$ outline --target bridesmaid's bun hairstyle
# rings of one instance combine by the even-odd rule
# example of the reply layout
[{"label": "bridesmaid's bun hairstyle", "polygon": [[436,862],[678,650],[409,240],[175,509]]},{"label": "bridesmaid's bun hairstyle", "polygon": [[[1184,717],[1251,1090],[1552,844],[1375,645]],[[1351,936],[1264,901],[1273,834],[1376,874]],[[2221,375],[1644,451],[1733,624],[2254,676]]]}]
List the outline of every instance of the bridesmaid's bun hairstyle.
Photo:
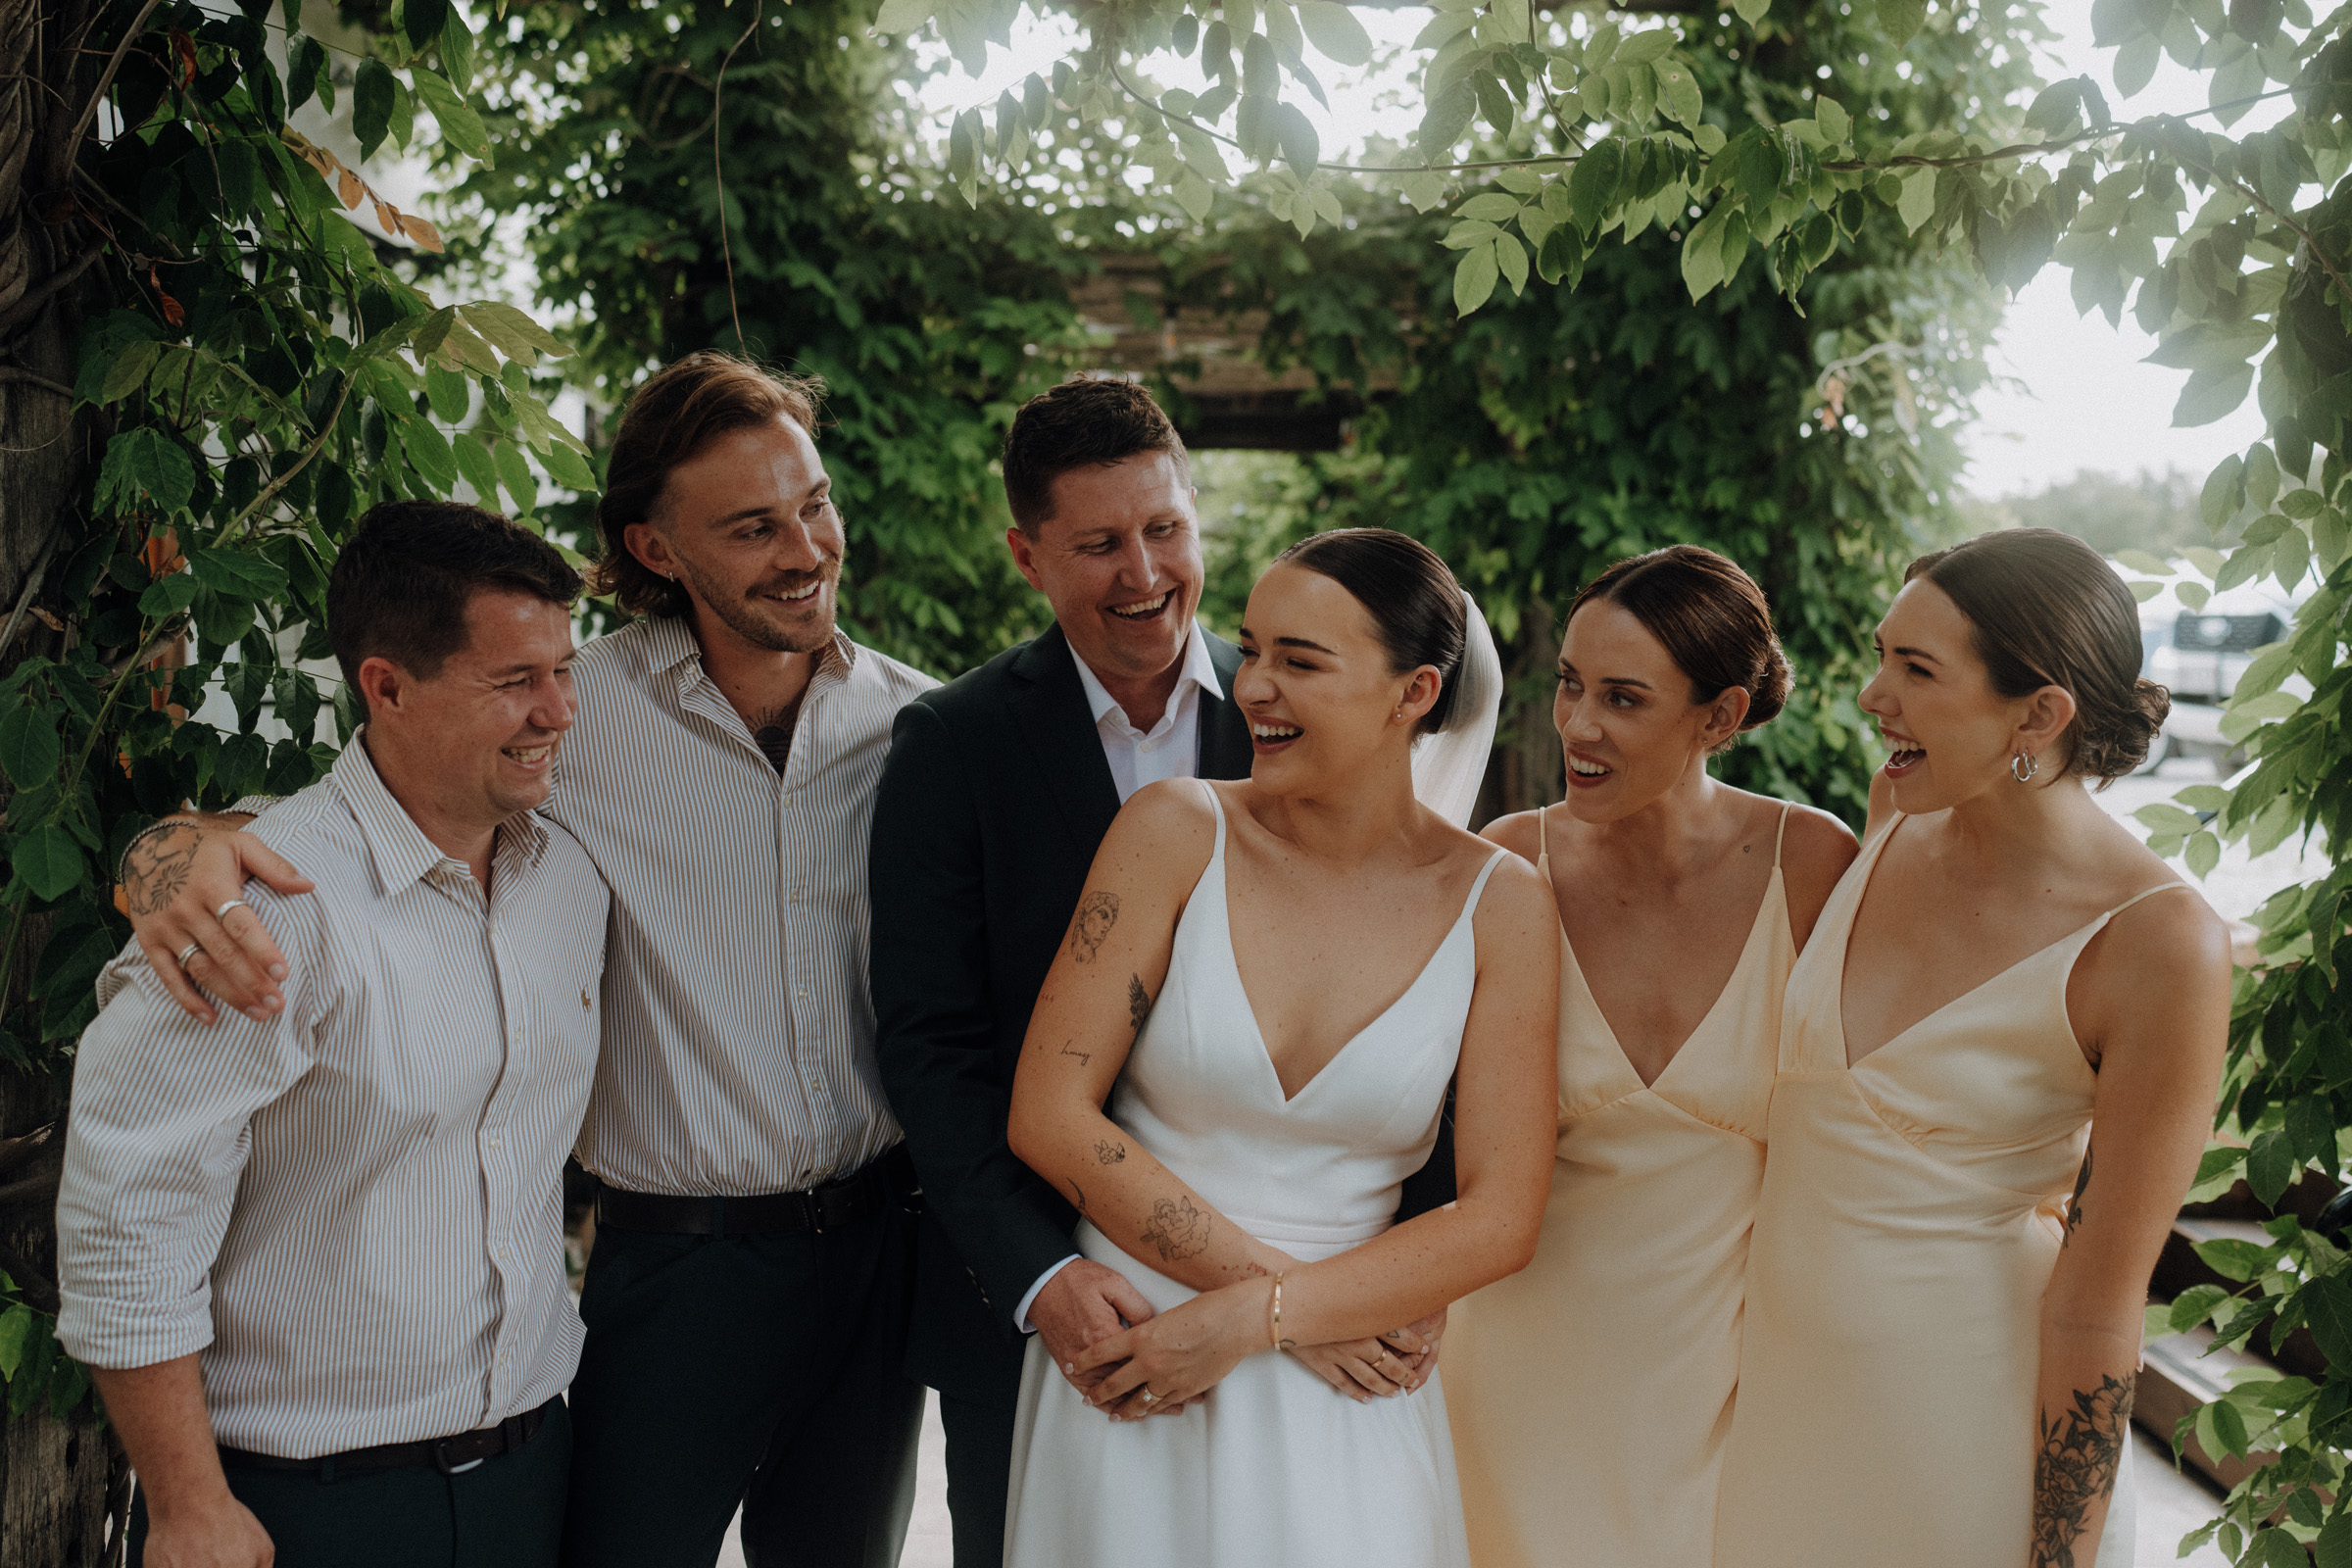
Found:
[{"label": "bridesmaid's bun hairstyle", "polygon": [[1611,602],[1634,615],[1663,646],[1691,685],[1692,704],[1710,703],[1735,687],[1748,694],[1748,707],[1740,731],[1753,730],[1771,721],[1784,709],[1790,686],[1790,671],[1774,629],[1769,605],[1760,587],[1742,568],[1722,554],[1684,543],[1615,562],[1577,596],[1568,609],[1567,621],[1589,603]]},{"label": "bridesmaid's bun hairstyle", "polygon": [[1906,582],[1924,577],[1940,589],[1972,623],[1973,642],[1995,693],[2003,699],[2019,699],[2046,685],[2060,686],[2074,699],[2078,712],[2065,737],[2069,744],[2065,769],[2106,782],[2137,770],[2170,710],[2168,690],[2139,676],[2142,649],[2136,600],[2119,575],[2089,545],[2068,534],[2037,527],[1993,531],[1913,561],[1905,571]]},{"label": "bridesmaid's bun hairstyle", "polygon": [[1394,671],[1399,674],[1426,664],[1438,669],[1442,686],[1434,706],[1419,721],[1416,733],[1435,734],[1446,728],[1454,710],[1457,680],[1465,652],[1466,620],[1463,593],[1446,564],[1425,545],[1403,534],[1381,528],[1347,528],[1315,534],[1286,550],[1273,564],[1296,565],[1332,579],[1357,599],[1371,617]]}]

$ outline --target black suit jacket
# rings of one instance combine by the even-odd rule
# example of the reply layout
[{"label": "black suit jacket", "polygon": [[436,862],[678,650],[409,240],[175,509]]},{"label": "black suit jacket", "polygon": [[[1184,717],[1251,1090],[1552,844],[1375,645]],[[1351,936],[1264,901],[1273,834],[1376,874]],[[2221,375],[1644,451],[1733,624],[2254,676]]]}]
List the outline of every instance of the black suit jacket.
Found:
[{"label": "black suit jacket", "polygon": [[[873,919],[870,967],[881,1075],[925,1191],[907,1372],[950,1396],[1010,1408],[1016,1398],[1023,1345],[1011,1314],[1040,1274],[1071,1253],[1075,1209],[1013,1155],[1004,1141],[1012,1081],[1034,1004],[1120,803],[1069,645],[1057,627],[907,705],[899,714],[876,801],[870,867]],[[1200,693],[1199,776],[1227,780],[1248,776],[1252,759],[1246,722],[1231,700]],[[1240,650],[1211,634],[1209,655],[1228,693],[1240,664]],[[1451,1200],[1451,1191],[1418,1194],[1412,1212]],[[1446,1151],[1431,1166],[1451,1173]]]}]

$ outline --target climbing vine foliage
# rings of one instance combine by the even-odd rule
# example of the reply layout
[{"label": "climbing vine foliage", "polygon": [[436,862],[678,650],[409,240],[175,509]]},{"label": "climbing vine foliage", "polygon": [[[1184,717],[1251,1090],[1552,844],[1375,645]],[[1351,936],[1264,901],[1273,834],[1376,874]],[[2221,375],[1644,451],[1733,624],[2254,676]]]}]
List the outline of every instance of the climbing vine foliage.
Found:
[{"label": "climbing vine foliage", "polygon": [[[1669,15],[1636,24],[1601,8],[1532,9],[1527,0],[1442,0],[1408,52],[1423,114],[1410,147],[1364,167],[1328,161],[1298,104],[1325,95],[1317,71],[1362,65],[1372,49],[1345,8],[1318,0],[1118,0],[1070,9],[1088,32],[1082,49],[1015,93],[956,119],[947,163],[971,201],[990,161],[1017,169],[1056,99],[1117,135],[1172,204],[1200,219],[1221,186],[1309,232],[1347,220],[1339,181],[1391,189],[1426,216],[1426,242],[1453,250],[1453,309],[1468,316],[1506,288],[1576,287],[1599,247],[1662,229],[1679,245],[1681,281],[1697,302],[1754,267],[1800,311],[1812,276],[1886,223],[1923,245],[1963,249],[1990,288],[2019,288],[2052,262],[2068,270],[2077,308],[2134,320],[2159,340],[2154,362],[2187,372],[2173,422],[2205,426],[2258,399],[2265,438],[2218,466],[2202,491],[2212,546],[2154,568],[2140,592],[2200,610],[2214,591],[2267,578],[2303,600],[2282,641],[2260,652],[2230,701],[2223,727],[2245,766],[2140,813],[2155,846],[2203,877],[2233,843],[2259,855],[2294,839],[2321,851],[2325,875],[2279,892],[2256,913],[2257,960],[2238,974],[2225,1093],[2198,1190],[2207,1197],[2242,1178],[2271,1206],[2307,1167],[2340,1181],[2352,1119],[2352,6],[2321,13],[2305,0],[2094,0],[2090,18],[2109,69],[1968,110],[1968,122],[1899,129],[1884,96],[1768,95],[1732,61],[1764,59],[1843,28],[1860,60],[1901,57],[1908,80],[1931,79],[1983,28],[2030,28],[2034,7],[1991,0],[1735,0],[1743,34],[1725,47],[1716,18]],[[2180,1432],[2217,1455],[2276,1454],[2231,1491],[2224,1517],[2199,1533],[2236,1561],[2352,1568],[2352,1262],[2343,1233],[2278,1215],[2266,1248],[2226,1241],[2199,1250],[2233,1289],[2199,1287],[2157,1313],[2159,1332],[2213,1326],[2221,1343],[2276,1345],[2307,1328],[2328,1362],[2325,1378],[2257,1378],[2196,1413]],[[934,27],[968,69],[1008,36],[1018,0],[885,0],[875,24],[883,32]],[[1824,431],[1843,428],[1848,392],[1900,393],[1901,363],[1918,345],[1893,335],[1882,352],[1821,366]],[[2166,60],[2202,80],[2206,102],[2192,113],[2130,114]],[[1156,87],[1151,71],[1173,57],[1190,61],[1208,90]]]},{"label": "climbing vine foliage", "polygon": [[[249,791],[291,792],[318,778],[354,723],[325,643],[321,597],[339,542],[369,504],[393,497],[469,497],[528,518],[554,487],[593,489],[585,448],[549,414],[539,372],[566,349],[522,312],[501,302],[443,300],[431,285],[440,233],[380,196],[365,169],[377,150],[445,144],[471,161],[492,157],[470,92],[475,36],[448,0],[409,0],[365,56],[339,51],[301,31],[296,0],[276,14],[261,0],[224,15],[188,4],[117,0],[84,44],[106,66],[84,110],[71,186],[51,197],[45,220],[75,225],[96,251],[78,343],[73,433],[88,474],[81,506],[57,520],[0,644],[17,662],[0,682],[0,768],[7,775],[0,995],[17,1000],[0,1023],[0,1060],[62,1075],[71,1044],[92,1015],[95,973],[128,936],[112,882],[117,857],[141,826],[188,802],[217,808]],[[17,1412],[45,1397],[61,1413],[81,1396],[87,1378],[54,1347],[49,1287],[0,1276],[0,1370]],[[347,96],[358,146],[337,153],[287,124],[308,102]]]}]

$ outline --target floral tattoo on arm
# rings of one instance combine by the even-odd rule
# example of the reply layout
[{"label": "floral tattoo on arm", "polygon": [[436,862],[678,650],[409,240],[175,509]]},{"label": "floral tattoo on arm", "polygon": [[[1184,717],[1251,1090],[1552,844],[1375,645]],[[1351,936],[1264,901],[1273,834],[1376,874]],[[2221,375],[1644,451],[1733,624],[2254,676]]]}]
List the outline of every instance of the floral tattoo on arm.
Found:
[{"label": "floral tattoo on arm", "polygon": [[1134,1036],[1139,1039],[1152,1010],[1153,1000],[1142,983],[1139,976],[1131,974],[1128,992],[1130,1018]]},{"label": "floral tattoo on arm", "polygon": [[2116,1480],[2135,1393],[2135,1374],[2121,1380],[2103,1373],[2097,1391],[2073,1390],[2073,1406],[2061,1416],[2042,1419],[2035,1466],[2031,1568],[2078,1568],[2076,1544],[2088,1526],[2091,1507],[2108,1496]]},{"label": "floral tattoo on arm", "polygon": [[1207,1247],[1211,1226],[1210,1217],[1196,1206],[1188,1197],[1161,1199],[1154,1203],[1151,1220],[1142,1231],[1141,1240],[1155,1247],[1164,1262],[1180,1261],[1197,1255]]}]

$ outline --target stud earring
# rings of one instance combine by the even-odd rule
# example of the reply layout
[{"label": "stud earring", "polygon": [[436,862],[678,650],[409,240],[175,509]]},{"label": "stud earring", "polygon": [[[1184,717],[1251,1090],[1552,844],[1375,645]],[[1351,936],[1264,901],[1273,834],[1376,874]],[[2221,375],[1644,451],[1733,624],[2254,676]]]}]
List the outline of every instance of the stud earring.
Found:
[{"label": "stud earring", "polygon": [[2038,760],[2035,754],[2021,752],[2011,759],[2010,770],[2014,779],[2021,784],[2029,783],[2038,772]]}]

